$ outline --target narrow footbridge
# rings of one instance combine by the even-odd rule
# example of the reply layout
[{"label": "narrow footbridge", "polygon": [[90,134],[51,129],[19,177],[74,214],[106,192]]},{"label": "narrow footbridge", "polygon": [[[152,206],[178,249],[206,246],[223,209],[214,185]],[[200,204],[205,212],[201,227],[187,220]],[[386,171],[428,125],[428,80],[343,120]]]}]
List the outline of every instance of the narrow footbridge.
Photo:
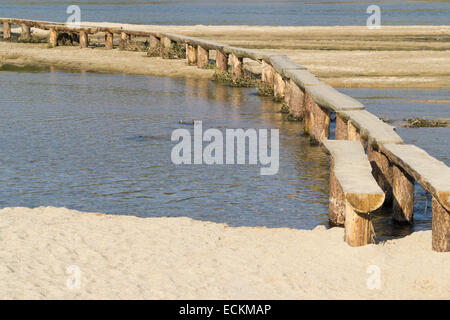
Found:
[{"label": "narrow footbridge", "polygon": [[[106,49],[114,49],[114,36],[120,36],[120,43],[130,41],[134,37],[143,37],[148,39],[150,49],[160,49],[161,56],[165,58],[164,51],[175,45],[186,47],[186,63],[205,69],[210,61],[210,57],[214,56],[215,67],[222,72],[228,72],[230,66],[231,77],[235,79],[245,76],[244,59],[256,61],[262,66],[261,80],[273,89],[273,94],[276,98],[284,101],[292,117],[303,119],[305,133],[309,135],[311,140],[322,145],[331,156],[329,218],[331,225],[343,225],[345,229],[345,241],[352,246],[359,246],[373,243],[374,232],[371,220],[374,211],[383,206],[393,206],[393,220],[403,223],[414,223],[414,187],[416,183],[432,196],[432,247],[434,251],[450,252],[450,168],[421,149],[413,145],[406,145],[392,127],[365,109],[364,105],[323,82],[304,67],[292,61],[286,56],[275,53],[236,47],[192,37],[168,33],[139,30],[139,26],[129,30],[121,28],[111,28],[99,26],[76,26],[52,22],[18,19],[0,18],[3,28],[3,38],[7,40],[11,39],[11,26],[19,26],[21,30],[21,39],[29,39],[35,29],[49,30],[48,40],[51,46],[56,46],[59,33],[77,34],[81,48],[87,48],[89,44],[89,36],[100,33],[104,35]],[[336,126],[334,140],[330,140],[330,124],[332,112],[336,117]]]}]

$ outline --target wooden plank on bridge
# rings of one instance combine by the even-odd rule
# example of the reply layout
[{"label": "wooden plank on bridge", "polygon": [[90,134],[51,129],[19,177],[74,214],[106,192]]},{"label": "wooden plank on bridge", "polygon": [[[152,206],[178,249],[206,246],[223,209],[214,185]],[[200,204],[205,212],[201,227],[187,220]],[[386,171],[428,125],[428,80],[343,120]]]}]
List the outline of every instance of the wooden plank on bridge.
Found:
[{"label": "wooden plank on bridge", "polygon": [[378,185],[372,174],[372,168],[361,144],[359,141],[341,140],[323,140],[322,143],[325,149],[331,154],[332,160],[332,165],[330,179],[330,222],[333,217],[337,217],[337,221],[341,223],[345,219],[345,241],[352,246],[358,246],[373,243],[373,228],[370,213],[380,208],[384,201],[385,197],[384,193]]},{"label": "wooden plank on bridge", "polygon": [[399,135],[395,131],[394,127],[386,123],[373,114],[365,110],[356,110],[352,111],[351,110],[347,111],[342,111],[337,114],[346,120],[351,120],[352,125],[353,125],[359,130],[360,136],[369,141],[369,144],[379,146],[383,144],[402,144],[403,141]]},{"label": "wooden plank on bridge", "polygon": [[412,145],[384,144],[380,151],[385,154],[391,162],[400,167],[410,175],[428,192],[439,201],[444,208],[448,211],[450,211],[450,168],[444,163],[431,156],[425,151],[417,146]]}]

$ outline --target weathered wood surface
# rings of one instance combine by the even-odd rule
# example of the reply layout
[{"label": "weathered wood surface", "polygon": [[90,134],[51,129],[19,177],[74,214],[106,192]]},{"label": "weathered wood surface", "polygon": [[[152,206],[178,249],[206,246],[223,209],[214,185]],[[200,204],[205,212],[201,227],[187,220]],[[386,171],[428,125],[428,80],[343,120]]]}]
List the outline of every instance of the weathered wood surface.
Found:
[{"label": "weathered wood surface", "polygon": [[6,39],[10,39],[11,37],[11,26],[9,22],[3,22],[3,38]]},{"label": "weathered wood surface", "polygon": [[[347,123],[347,138],[345,139],[349,140],[360,141],[364,149],[366,149],[367,145],[367,143],[366,141],[361,135],[358,128],[355,126],[351,120],[348,120]],[[342,118],[338,116],[336,117],[339,118],[342,120]]]},{"label": "weathered wood surface", "polygon": [[291,69],[287,69],[285,72],[287,78],[288,78],[294,81],[300,88],[304,90],[306,86],[315,86],[326,85],[314,75],[308,71],[307,70]]},{"label": "weathered wood surface", "polygon": [[170,33],[162,33],[162,35],[172,40],[181,44],[189,44],[195,46],[200,46],[204,48],[204,49],[213,50],[221,50],[223,49],[225,45],[220,43],[218,43],[213,41],[205,40],[198,38],[186,36]]},{"label": "weathered wood surface", "polygon": [[392,217],[395,222],[402,223],[406,223],[413,224],[414,220],[414,180],[411,176],[398,166],[394,165],[393,168],[393,183],[392,187],[393,199],[393,215]]},{"label": "weathered wood surface", "polygon": [[379,186],[372,175],[372,169],[364,150],[358,141],[340,140],[323,140],[322,143],[334,159],[334,171],[336,178],[339,182],[346,197],[354,210],[361,213],[367,213],[372,212],[380,207],[384,201],[384,193]]},{"label": "weathered wood surface", "polygon": [[204,69],[208,65],[209,59],[209,50],[202,47],[203,46],[198,46],[197,49],[197,67],[200,68]]},{"label": "weathered wood surface", "polygon": [[320,106],[336,112],[340,111],[351,110],[363,110],[364,106],[358,101],[351,97],[340,92],[332,87],[328,85],[305,85],[305,91],[307,91]]},{"label": "weathered wood surface", "polygon": [[274,55],[269,58],[269,62],[273,67],[276,72],[280,74],[284,77],[288,78],[287,74],[286,73],[287,70],[306,70],[306,67],[305,67],[294,62],[284,55]]},{"label": "weathered wood surface", "polygon": [[331,159],[330,172],[329,197],[329,221],[330,225],[335,226],[343,226],[345,219],[345,195],[334,173],[334,168],[335,166],[333,157]]},{"label": "weathered wood surface", "polygon": [[338,116],[343,117],[346,121],[351,120],[353,125],[359,130],[361,136],[371,144],[377,145],[386,144],[402,144],[403,141],[399,135],[395,132],[395,128],[391,126],[384,122],[376,116],[369,112],[365,110],[354,110],[352,111],[342,111],[338,112]]},{"label": "weathered wood surface", "polygon": [[303,119],[305,115],[305,99],[303,91],[296,85],[291,78],[288,83],[288,88],[289,92],[286,97],[286,102],[289,107],[289,113],[293,118],[298,119]]},{"label": "weathered wood surface", "polygon": [[89,45],[89,34],[85,31],[80,31],[80,48],[87,48]]},{"label": "weathered wood surface", "polygon": [[383,204],[384,198],[384,194],[374,179],[371,173],[371,167],[367,157],[361,145],[358,141],[339,140],[323,140],[322,144],[331,155],[332,159],[332,166],[330,176],[330,192],[329,215],[330,223],[339,225],[344,220],[345,231],[344,240],[351,246],[360,246],[373,243],[374,239],[374,233],[370,213],[378,209]]},{"label": "weathered wood surface", "polygon": [[105,48],[109,50],[113,49],[113,45],[114,37],[113,33],[109,32],[106,32],[105,35]]},{"label": "weathered wood surface", "polygon": [[22,23],[21,26],[21,34],[20,38],[23,39],[30,39],[31,37],[31,30],[29,25],[24,23]]},{"label": "weathered wood surface", "polygon": [[271,65],[264,61],[262,61],[262,66],[261,81],[265,83],[267,83],[273,85],[274,81],[274,77],[275,71]]},{"label": "weathered wood surface", "polygon": [[329,138],[330,124],[330,111],[321,107],[314,101],[310,99],[311,103],[308,108],[309,112],[310,126],[310,131],[309,133],[311,137],[312,141],[319,143],[323,140]]},{"label": "weathered wood surface", "polygon": [[432,247],[434,251],[443,252],[450,252],[450,214],[441,204],[434,196],[432,199]]},{"label": "weathered wood surface", "polygon": [[228,69],[228,58],[226,54],[219,50],[216,50],[216,66],[219,70],[223,71],[227,71]]},{"label": "weathered wood surface", "polygon": [[149,38],[149,48],[155,48],[159,46],[160,44],[160,39],[157,37],[153,35],[150,35]]},{"label": "weathered wood surface", "polygon": [[269,62],[270,57],[279,54],[274,53],[266,52],[259,50],[250,49],[237,47],[229,46],[224,46],[223,49],[224,52],[230,54],[234,54],[236,57],[241,58],[247,58],[258,61],[265,60],[263,61]]},{"label": "weathered wood surface", "polygon": [[230,61],[232,68],[232,77],[235,78],[239,78],[243,76],[243,58],[237,56],[233,54],[230,54]]},{"label": "weathered wood surface", "polygon": [[341,117],[338,115],[336,115],[336,121],[335,136],[335,140],[347,140],[348,134],[347,121],[346,121]]},{"label": "weathered wood surface", "polygon": [[438,200],[441,205],[448,211],[450,211],[450,168],[444,163],[432,157],[426,151],[416,146],[410,145],[386,144],[381,147],[381,152],[386,155],[389,160],[394,164],[402,168],[429,193]]},{"label": "weathered wood surface", "polygon": [[186,55],[187,63],[190,65],[196,65],[197,63],[197,47],[189,44],[186,44]]},{"label": "weathered wood surface", "polygon": [[51,28],[50,30],[49,41],[50,45],[55,46],[57,46],[57,40],[58,34],[56,30],[54,29],[56,28]]},{"label": "weathered wood surface", "polygon": [[273,83],[274,97],[279,101],[280,101],[284,98],[286,89],[286,83],[283,79],[283,78],[279,73],[275,72],[273,78]]},{"label": "weathered wood surface", "polygon": [[374,177],[378,184],[385,193],[385,205],[389,205],[392,203],[393,195],[392,191],[393,179],[393,165],[385,155],[379,151],[379,149],[372,145],[368,145],[368,156],[370,163],[372,167],[372,173]]}]

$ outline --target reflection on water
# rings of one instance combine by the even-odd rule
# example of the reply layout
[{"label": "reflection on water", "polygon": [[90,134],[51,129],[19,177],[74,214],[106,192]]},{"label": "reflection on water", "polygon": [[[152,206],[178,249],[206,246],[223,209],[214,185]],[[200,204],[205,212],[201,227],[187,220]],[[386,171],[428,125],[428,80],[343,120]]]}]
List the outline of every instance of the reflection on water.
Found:
[{"label": "reflection on water", "polygon": [[[309,146],[307,139],[300,137],[301,124],[283,121],[278,106],[268,98],[262,99],[255,95],[256,89],[241,89],[215,85],[210,81],[114,75],[58,73],[0,73],[3,90],[0,94],[1,172],[0,206],[24,206],[33,207],[42,205],[63,206],[80,210],[144,216],[182,216],[237,225],[308,228],[327,221],[328,175],[328,160],[320,148]],[[203,119],[203,128],[280,128],[280,170],[277,176],[259,176],[259,166],[208,166],[204,165],[176,166],[170,163],[171,142],[170,137],[172,130],[181,127],[192,129],[190,125],[180,124],[180,119],[185,123]]]},{"label": "reflection on water", "polygon": [[[368,15],[366,11],[369,5],[377,4],[381,7],[383,25],[447,25],[450,11],[450,4],[445,1],[417,1],[413,0],[383,1],[364,0],[360,1],[336,0],[331,1],[295,0],[248,0],[244,1],[232,0],[227,1],[217,0],[141,0],[135,1],[113,0],[82,0],[74,2],[81,6],[82,20],[87,21],[97,21],[122,22],[144,24],[181,25],[195,25],[199,24],[212,25],[360,25],[365,26]],[[59,0],[55,1],[41,0],[20,1],[10,0],[0,0],[1,16],[57,21],[65,22],[67,18],[66,7],[75,3],[71,0]]]},{"label": "reflection on water", "polygon": [[[310,146],[308,138],[301,137],[302,123],[285,121],[278,105],[269,98],[259,98],[253,88],[232,88],[215,84],[209,81],[192,79],[177,79],[137,76],[50,72],[32,73],[0,72],[0,129],[2,133],[0,140],[1,155],[0,160],[0,207],[15,206],[65,206],[73,209],[142,216],[186,216],[196,219],[228,223],[234,226],[254,226],[308,228],[327,223],[329,171],[328,158],[319,147]],[[200,165],[174,166],[170,160],[170,152],[173,145],[170,141],[171,131],[180,127],[192,130],[192,120],[203,120],[203,128],[280,128],[280,170],[276,176],[259,176],[259,166],[227,165],[214,166]],[[414,230],[431,228],[430,202],[425,210],[426,196],[422,189],[416,188],[416,223],[413,228],[392,226],[389,209],[375,215],[375,228],[378,235],[402,235]],[[442,145],[448,145],[448,131],[401,129],[400,133],[407,142],[416,143],[443,161],[448,161],[449,151]],[[398,109],[389,98],[377,99],[371,98],[395,94],[411,98],[414,92],[359,90],[347,90],[349,94],[362,100],[372,112],[394,117]],[[419,93],[439,98],[439,91]],[[439,114],[444,115],[449,109],[445,106]],[[415,109],[408,108],[412,115]]]}]

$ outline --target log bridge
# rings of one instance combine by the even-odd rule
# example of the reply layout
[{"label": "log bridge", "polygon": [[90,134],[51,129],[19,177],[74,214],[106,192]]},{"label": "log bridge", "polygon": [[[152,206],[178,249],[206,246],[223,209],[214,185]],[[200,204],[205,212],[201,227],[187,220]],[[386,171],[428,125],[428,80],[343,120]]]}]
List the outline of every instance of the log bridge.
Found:
[{"label": "log bridge", "polygon": [[[286,56],[275,53],[231,46],[197,38],[170,33],[82,25],[77,27],[60,23],[22,19],[0,18],[3,28],[3,38],[7,40],[11,39],[11,25],[21,26],[21,40],[30,38],[34,29],[49,30],[49,44],[56,46],[59,32],[78,34],[80,48],[87,48],[89,44],[89,36],[98,33],[105,33],[105,48],[110,50],[114,49],[114,35],[120,36],[120,41],[127,41],[133,37],[144,37],[148,40],[150,48],[160,47],[169,48],[175,43],[186,46],[186,63],[205,69],[210,61],[210,52],[215,51],[215,65],[218,70],[227,71],[230,65],[232,78],[238,78],[244,76],[244,59],[254,60],[261,64],[262,69],[261,80],[271,86],[275,97],[283,101],[288,108],[291,116],[304,121],[304,133],[308,135],[312,142],[322,145],[331,156],[329,218],[330,224],[334,226],[345,225],[345,241],[352,246],[366,245],[373,242],[373,229],[371,225],[371,213],[383,205],[392,207],[394,222],[413,224],[414,220],[414,187],[416,183],[432,196],[432,249],[439,252],[450,252],[450,168],[444,163],[434,158],[418,147],[411,145],[404,145],[401,138],[392,127],[365,109],[364,105],[323,82],[301,65],[294,62]],[[335,114],[336,126],[334,133],[334,140],[330,140],[331,113]]]}]

